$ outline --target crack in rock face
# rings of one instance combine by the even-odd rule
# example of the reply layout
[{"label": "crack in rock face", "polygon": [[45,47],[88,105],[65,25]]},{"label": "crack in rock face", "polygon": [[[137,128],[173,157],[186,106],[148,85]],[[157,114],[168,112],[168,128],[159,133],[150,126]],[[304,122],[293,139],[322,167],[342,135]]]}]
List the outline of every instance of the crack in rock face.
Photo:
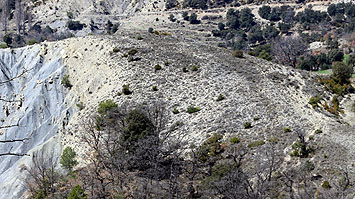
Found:
[{"label": "crack in rock face", "polygon": [[60,142],[54,140],[58,139],[57,134],[61,126],[61,121],[68,111],[70,114],[72,110],[67,110],[64,100],[65,96],[64,92],[64,88],[61,84],[61,80],[64,72],[60,49],[55,48],[51,45],[46,47],[52,54],[44,53],[39,45],[12,50],[0,50],[0,71],[1,69],[0,83],[15,77],[21,76],[7,83],[1,84],[0,97],[11,102],[0,101],[0,107],[4,107],[0,110],[1,126],[15,125],[15,127],[5,129],[1,129],[0,140],[5,140],[29,138],[28,140],[22,142],[0,143],[0,153],[7,153],[11,150],[12,153],[21,153],[31,155],[22,157],[12,156],[4,156],[0,157],[0,198],[20,198],[25,190],[24,181],[26,172],[24,168],[31,166],[32,153],[39,150],[46,151],[56,159],[60,156],[61,149]]}]

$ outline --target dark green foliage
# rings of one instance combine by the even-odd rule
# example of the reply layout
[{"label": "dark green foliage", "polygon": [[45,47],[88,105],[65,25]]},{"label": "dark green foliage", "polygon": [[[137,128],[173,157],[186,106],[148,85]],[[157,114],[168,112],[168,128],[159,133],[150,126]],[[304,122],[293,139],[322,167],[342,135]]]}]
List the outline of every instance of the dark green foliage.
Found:
[{"label": "dark green foliage", "polygon": [[74,18],[74,14],[70,11],[67,11],[67,15],[69,19],[73,19]]},{"label": "dark green foliage", "polygon": [[216,101],[218,101],[216,102],[221,101],[225,99],[224,95],[220,94],[217,98]]},{"label": "dark green foliage", "polygon": [[268,61],[272,61],[272,58],[270,54],[264,50],[262,50],[258,56],[258,58],[260,58]]},{"label": "dark green foliage", "polygon": [[200,153],[198,157],[200,162],[207,162],[212,157],[220,156],[223,151],[224,151],[221,145],[222,144],[221,140],[223,139],[223,136],[219,134],[215,133],[215,134],[206,140],[200,147],[199,153]]},{"label": "dark green foliage", "polygon": [[317,65],[317,60],[315,56],[311,55],[310,56],[304,57],[303,56],[297,66],[299,68],[303,70],[311,71],[311,70],[315,71],[318,70]]},{"label": "dark green foliage", "polygon": [[230,139],[230,143],[232,144],[236,144],[240,142],[240,139],[236,137],[234,137]]},{"label": "dark green foliage", "polygon": [[10,46],[13,40],[12,36],[9,34],[5,34],[7,35],[3,36],[3,41],[8,45],[6,46]]},{"label": "dark green foliage", "polygon": [[302,169],[306,171],[306,172],[310,172],[314,170],[315,169],[315,165],[309,160],[308,160],[303,164]]},{"label": "dark green foliage", "polygon": [[258,13],[260,16],[261,17],[265,19],[269,19],[269,16],[271,12],[271,7],[269,6],[265,6],[265,5],[261,7],[260,7],[258,11]]},{"label": "dark green foliage", "polygon": [[47,193],[42,189],[40,189],[36,194],[34,198],[37,199],[43,199],[47,198]]},{"label": "dark green foliage", "polygon": [[256,26],[253,26],[249,32],[248,37],[248,39],[249,43],[253,43],[260,42],[264,40],[263,33],[260,26],[258,25],[254,25]]},{"label": "dark green foliage", "polygon": [[31,39],[26,42],[28,46],[29,45],[33,45],[39,42],[36,41],[38,40],[32,39]]},{"label": "dark green foliage", "polygon": [[291,28],[291,25],[287,23],[279,23],[278,26],[279,30],[280,28],[281,33],[288,33]]},{"label": "dark green foliage", "polygon": [[272,26],[266,26],[266,27],[263,31],[263,35],[266,40],[270,40],[278,36],[279,35],[279,31],[274,27]]},{"label": "dark green foliage", "polygon": [[158,64],[157,63],[154,67],[155,71],[161,70],[163,68]]},{"label": "dark green foliage", "polygon": [[198,71],[198,69],[199,67],[195,65],[191,66],[190,70],[193,71]]},{"label": "dark green foliage", "polygon": [[331,187],[330,183],[328,181],[324,181],[322,184],[322,188],[326,189],[330,189]]},{"label": "dark green foliage", "polygon": [[132,93],[129,88],[129,85],[124,84],[122,87],[122,92],[124,95],[128,95],[132,94]]},{"label": "dark green foliage", "polygon": [[106,114],[107,112],[115,110],[118,106],[113,100],[109,99],[108,100],[102,101],[99,103],[98,108],[98,113],[102,115]]},{"label": "dark green foliage", "polygon": [[72,87],[72,83],[71,85],[69,78],[69,75],[64,75],[61,82],[62,85],[67,88],[71,88]]},{"label": "dark green foliage", "polygon": [[148,30],[149,33],[153,33],[153,28],[151,27],[149,27]]},{"label": "dark green foliage", "polygon": [[301,23],[304,25],[313,24],[317,24],[317,26],[320,22],[329,20],[328,14],[326,12],[316,11],[309,8],[306,8],[303,12],[299,12],[296,17],[300,23]]},{"label": "dark green foliage", "polygon": [[178,114],[179,112],[180,111],[176,108],[174,108],[173,113],[174,114]]},{"label": "dark green foliage", "polygon": [[350,80],[350,78],[353,72],[353,67],[345,64],[342,62],[335,62],[332,67],[333,75],[334,77],[341,85],[348,84]]},{"label": "dark green foliage", "polygon": [[199,107],[189,106],[186,111],[187,113],[191,114],[197,112],[201,110]]},{"label": "dark green foliage", "polygon": [[114,53],[116,53],[120,51],[121,50],[117,47],[116,46],[113,50]]},{"label": "dark green foliage", "polygon": [[76,185],[72,190],[69,195],[68,198],[69,199],[87,199],[87,196],[82,189],[80,185]]},{"label": "dark green foliage", "polygon": [[70,147],[66,147],[64,150],[62,155],[61,156],[60,163],[62,167],[72,172],[73,167],[75,167],[78,163],[75,159],[76,155],[75,151]]},{"label": "dark green foliage", "polygon": [[123,144],[124,142],[124,145],[132,145],[140,139],[141,139],[152,134],[154,130],[154,126],[150,119],[149,119],[145,113],[140,110],[136,109],[130,111],[127,115],[125,119],[125,128],[123,133],[122,134],[120,139]]},{"label": "dark green foliage", "polygon": [[284,128],[283,129],[284,134],[285,133],[292,132],[291,128],[290,127],[286,127]]},{"label": "dark green foliage", "polygon": [[183,67],[182,70],[184,73],[188,72],[188,71],[187,67]]},{"label": "dark green foliage", "polygon": [[315,129],[315,134],[319,134],[323,133],[321,129],[317,129],[316,131]]},{"label": "dark green foliage", "polygon": [[318,103],[319,104],[321,99],[323,99],[319,96],[312,96],[309,101],[309,105],[310,103],[314,109],[315,108],[318,107]]},{"label": "dark green foliage", "polygon": [[82,30],[84,26],[84,24],[82,24],[78,21],[69,20],[67,23],[68,30],[69,29],[74,31],[81,30]]},{"label": "dark green foliage", "polygon": [[238,28],[239,30],[240,25],[239,16],[240,14],[238,10],[234,11],[234,8],[233,10],[232,8],[228,10],[226,15],[227,21],[226,25],[231,29],[237,30]]},{"label": "dark green foliage", "polygon": [[169,15],[169,19],[171,22],[175,22],[176,20],[175,16],[172,14]]},{"label": "dark green foliage", "polygon": [[170,9],[176,7],[177,3],[177,1],[175,0],[167,0],[165,4],[166,9]]},{"label": "dark green foliage", "polygon": [[78,110],[83,110],[85,108],[85,104],[84,106],[83,102],[81,102],[75,105],[80,109]]},{"label": "dark green foliage", "polygon": [[237,50],[233,51],[232,55],[235,57],[239,58],[243,58],[244,57],[243,53],[244,52],[240,50]]},{"label": "dark green foliage", "polygon": [[240,11],[240,15],[239,19],[240,27],[247,31],[249,31],[256,23],[254,19],[254,16],[249,8],[245,8]]},{"label": "dark green foliage", "polygon": [[245,129],[249,129],[253,127],[252,126],[251,122],[245,122],[243,125]]},{"label": "dark green foliage", "polygon": [[218,29],[221,31],[225,29],[225,27],[224,23],[220,22],[218,24]]},{"label": "dark green foliage", "polygon": [[157,86],[152,86],[152,91],[158,91],[158,90]]},{"label": "dark green foliage", "polygon": [[337,49],[333,49],[335,50],[331,50],[328,54],[328,58],[330,63],[335,62],[340,62],[342,61],[344,57],[344,53],[341,51]]},{"label": "dark green foliage", "polygon": [[250,148],[254,148],[265,144],[265,141],[263,140],[258,140],[260,141],[255,141],[248,144],[249,149]]},{"label": "dark green foliage", "polygon": [[133,56],[138,52],[135,48],[133,48],[128,51],[128,55]]},{"label": "dark green foliage", "polygon": [[189,20],[190,24],[199,24],[200,22],[201,21],[197,19],[197,15],[194,13],[193,13],[189,16]]},{"label": "dark green foliage", "polygon": [[186,21],[190,20],[189,19],[189,16],[187,11],[184,11],[182,14],[183,19]]},{"label": "dark green foliage", "polygon": [[197,9],[206,9],[207,7],[207,0],[184,0],[184,5],[187,7],[189,7]]}]

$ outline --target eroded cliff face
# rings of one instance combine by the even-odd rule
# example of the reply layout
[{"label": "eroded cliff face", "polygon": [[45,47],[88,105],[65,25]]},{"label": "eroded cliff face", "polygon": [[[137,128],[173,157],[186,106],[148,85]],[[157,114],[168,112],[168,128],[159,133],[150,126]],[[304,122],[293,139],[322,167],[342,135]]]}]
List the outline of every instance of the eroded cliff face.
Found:
[{"label": "eroded cliff face", "polygon": [[[59,129],[63,127],[71,114],[71,110],[67,108],[65,101],[65,89],[61,84],[61,80],[65,69],[62,61],[61,50],[50,43],[49,45],[39,45],[11,50],[0,50],[0,57],[1,83],[15,77],[19,77],[10,82],[1,84],[0,95],[1,99],[15,102],[0,101],[0,106],[2,109],[0,112],[1,126],[7,126],[16,125],[15,127],[2,129],[0,140],[4,140],[30,138],[23,142],[18,142],[4,143],[0,144],[0,153],[14,152],[32,155],[33,151],[42,150],[46,151],[55,158],[59,157],[61,150],[60,142],[57,141],[58,137],[55,137]],[[0,159],[0,198],[18,198],[23,194],[24,190],[25,167],[29,167],[31,163],[31,157],[2,156]]]}]

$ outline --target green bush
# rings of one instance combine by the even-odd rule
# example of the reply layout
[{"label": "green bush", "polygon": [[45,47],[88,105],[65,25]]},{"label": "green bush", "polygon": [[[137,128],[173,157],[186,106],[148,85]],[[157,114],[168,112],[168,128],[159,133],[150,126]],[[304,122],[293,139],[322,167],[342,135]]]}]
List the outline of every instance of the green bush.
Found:
[{"label": "green bush", "polygon": [[158,90],[157,86],[152,86],[152,91],[158,91]]},{"label": "green bush", "polygon": [[64,168],[72,172],[73,167],[75,167],[78,163],[75,159],[76,154],[74,150],[70,147],[66,147],[63,152],[61,156],[60,163],[62,166]]},{"label": "green bush", "polygon": [[254,148],[265,144],[265,141],[263,140],[259,140],[261,141],[255,141],[248,144],[249,149],[250,148]]},{"label": "green bush", "polygon": [[198,153],[199,161],[202,162],[206,162],[212,157],[220,156],[223,152],[224,150],[221,144],[222,144],[221,141],[223,138],[224,137],[220,134],[215,133],[214,135],[210,137],[201,145],[199,150]]},{"label": "green bush", "polygon": [[239,143],[240,141],[240,139],[236,137],[234,137],[230,139],[230,143],[233,144]]},{"label": "green bush", "polygon": [[69,75],[64,75],[61,82],[62,85],[67,88],[71,88],[72,87],[72,83],[71,85],[69,78]]},{"label": "green bush", "polygon": [[127,54],[131,56],[134,56],[138,51],[134,48],[133,48],[129,50]]},{"label": "green bush", "polygon": [[149,33],[153,33],[153,28],[151,27],[149,27],[148,30]]},{"label": "green bush", "polygon": [[137,40],[143,40],[143,37],[140,35],[138,35],[137,38]]},{"label": "green bush", "polygon": [[0,44],[0,49],[4,49],[9,47],[8,46],[7,44],[3,42],[3,43]]},{"label": "green bush", "polygon": [[76,185],[72,190],[69,195],[68,198],[69,199],[87,199],[87,195],[85,194],[84,193],[80,185]]},{"label": "green bush", "polygon": [[183,67],[182,70],[184,73],[188,72],[188,71],[187,67]]},{"label": "green bush", "polygon": [[245,122],[243,125],[245,129],[249,129],[253,127],[252,126],[251,122]]},{"label": "green bush", "polygon": [[243,58],[244,57],[243,52],[242,50],[236,50],[234,51],[233,51],[232,55],[235,57],[239,58]]},{"label": "green bush", "polygon": [[37,43],[37,40],[33,39],[31,39],[27,41],[27,45],[33,45]]},{"label": "green bush", "polygon": [[117,47],[115,47],[114,49],[113,47],[113,52],[116,53],[120,51],[121,50]]},{"label": "green bush", "polygon": [[74,21],[70,20],[67,22],[67,25],[68,29],[75,31],[78,30],[82,30],[84,26],[84,24],[82,24],[78,21]]},{"label": "green bush", "polygon": [[200,111],[200,108],[198,107],[190,106],[188,107],[186,112],[190,114]]},{"label": "green bush", "polygon": [[118,106],[113,100],[109,99],[105,101],[101,101],[98,106],[98,113],[102,115],[108,113],[106,112],[111,111],[117,108]]},{"label": "green bush", "polygon": [[129,90],[129,85],[124,84],[122,87],[122,93],[125,95],[129,95],[133,93]]},{"label": "green bush", "polygon": [[68,10],[67,15],[69,19],[73,19],[74,17],[73,13],[69,11]]},{"label": "green bush", "polygon": [[158,64],[157,63],[154,67],[155,71],[161,70],[163,68]]},{"label": "green bush", "polygon": [[179,112],[180,111],[176,108],[173,109],[173,114],[178,114]]},{"label": "green bush", "polygon": [[322,184],[322,188],[326,189],[330,189],[331,187],[330,183],[328,181],[324,181]]},{"label": "green bush", "polygon": [[285,127],[284,129],[283,127],[283,132],[286,133],[291,132],[292,131],[290,127]]},{"label": "green bush", "polygon": [[198,66],[194,65],[189,69],[192,71],[198,71]]},{"label": "green bush", "polygon": [[317,129],[316,131],[315,129],[315,134],[319,134],[323,133],[321,129]]},{"label": "green bush", "polygon": [[333,76],[338,80],[338,82],[342,85],[349,83],[353,72],[353,66],[351,65],[347,65],[342,62],[335,62],[332,67]]},{"label": "green bush", "polygon": [[312,96],[309,101],[309,105],[310,103],[314,109],[315,108],[319,105],[317,104],[320,103],[321,97],[319,96]]},{"label": "green bush", "polygon": [[220,101],[224,100],[225,98],[221,93],[217,98],[216,100],[217,102]]},{"label": "green bush", "polygon": [[84,106],[83,102],[81,102],[75,105],[80,109],[78,110],[83,110],[85,108],[85,104]]}]

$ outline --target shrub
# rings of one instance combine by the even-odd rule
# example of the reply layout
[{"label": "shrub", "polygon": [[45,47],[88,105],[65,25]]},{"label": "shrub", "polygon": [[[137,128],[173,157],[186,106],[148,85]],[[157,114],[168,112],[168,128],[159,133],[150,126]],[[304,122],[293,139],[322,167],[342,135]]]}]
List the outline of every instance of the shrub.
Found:
[{"label": "shrub", "polygon": [[74,21],[70,20],[67,22],[67,25],[68,29],[75,31],[78,30],[82,30],[84,26],[84,24],[82,24],[78,21]]},{"label": "shrub", "polygon": [[61,82],[62,85],[67,88],[71,88],[72,87],[72,83],[71,85],[69,78],[69,75],[64,75]]},{"label": "shrub", "polygon": [[149,27],[148,30],[149,33],[153,33],[153,28],[151,27]]},{"label": "shrub", "polygon": [[113,47],[113,52],[116,53],[120,51],[121,50],[117,47],[115,47],[114,49]]},{"label": "shrub", "polygon": [[239,143],[240,141],[240,139],[236,137],[234,137],[230,139],[230,143],[233,144]]},{"label": "shrub", "polygon": [[243,53],[244,52],[240,50],[237,50],[233,51],[232,55],[235,57],[239,58],[243,58],[244,57]]},{"label": "shrub", "polygon": [[131,56],[134,56],[138,51],[134,48],[133,48],[129,50],[127,54]]},{"label": "shrub", "polygon": [[189,20],[190,24],[199,24],[200,22],[200,20],[197,20],[197,15],[194,13],[193,13],[189,16]]},{"label": "shrub", "polygon": [[292,132],[290,131],[292,130],[288,127],[284,127],[286,128],[283,128],[284,133]]},{"label": "shrub", "polygon": [[253,127],[252,126],[251,122],[245,122],[243,125],[245,129],[249,129]]},{"label": "shrub", "polygon": [[169,19],[171,22],[175,22],[176,20],[175,16],[172,14],[169,15]]},{"label": "shrub", "polygon": [[81,102],[75,105],[80,109],[78,110],[83,110],[85,107],[83,103],[84,102]]},{"label": "shrub", "polygon": [[74,14],[72,12],[68,11],[67,14],[67,15],[69,19],[73,19],[74,18]]},{"label": "shrub", "polygon": [[265,141],[263,140],[259,140],[261,141],[255,141],[248,144],[249,149],[250,148],[254,148],[265,144]]},{"label": "shrub", "polygon": [[155,30],[154,33],[155,35],[159,35],[160,34],[159,31]]},{"label": "shrub", "polygon": [[137,40],[143,40],[143,37],[140,35],[138,35],[137,38]]},{"label": "shrub", "polygon": [[75,159],[76,154],[74,150],[70,147],[66,147],[64,150],[60,160],[60,165],[61,163],[62,167],[72,172],[73,167],[75,167],[78,163]]},{"label": "shrub", "polygon": [[200,147],[199,154],[198,153],[199,161],[202,162],[206,162],[212,157],[220,156],[223,152],[224,150],[221,144],[221,141],[223,138],[224,137],[220,134],[215,133],[215,134],[207,139]]},{"label": "shrub", "polygon": [[190,20],[189,19],[188,12],[186,11],[185,10],[182,14],[183,19],[186,21]]},{"label": "shrub", "polygon": [[315,134],[319,134],[323,133],[321,129],[317,129],[316,131],[315,129]]},{"label": "shrub", "polygon": [[169,64],[168,60],[167,62],[166,60],[164,63],[165,66],[168,66]]},{"label": "shrub", "polygon": [[319,96],[312,96],[309,101],[309,105],[310,103],[314,109],[315,108],[319,105],[317,104],[320,103],[321,97]]},{"label": "shrub", "polygon": [[152,86],[152,91],[158,91],[158,90],[157,86]]},{"label": "shrub", "polygon": [[182,70],[182,71],[186,73],[187,71],[188,73],[188,71],[187,67],[183,67]]},{"label": "shrub", "polygon": [[224,100],[225,98],[221,93],[217,98],[216,100],[217,102],[220,101]]},{"label": "shrub", "polygon": [[68,198],[69,199],[87,199],[87,196],[82,189],[80,185],[76,185],[72,190],[69,195]]},{"label": "shrub", "polygon": [[192,71],[197,71],[198,70],[198,66],[194,65],[189,69]]},{"label": "shrub", "polygon": [[37,43],[37,40],[33,39],[31,39],[27,41],[27,45],[33,45]]},{"label": "shrub", "polygon": [[322,184],[322,188],[326,189],[330,189],[331,187],[330,183],[328,181],[324,181]]},{"label": "shrub", "polygon": [[1,43],[0,45],[0,49],[3,49],[8,48],[8,45],[5,43]]},{"label": "shrub", "polygon": [[133,93],[129,90],[129,85],[124,84],[122,87],[122,93],[125,95],[129,95]]},{"label": "shrub", "polygon": [[117,108],[118,106],[113,100],[109,99],[105,101],[101,101],[98,106],[98,113],[102,114],[101,115],[105,114],[109,111],[111,111]]},{"label": "shrub", "polygon": [[188,107],[186,112],[190,114],[197,112],[201,110],[199,107],[190,106]]},{"label": "shrub", "polygon": [[155,71],[161,70],[163,68],[158,64],[157,63],[154,67]]},{"label": "shrub", "polygon": [[332,67],[333,75],[338,81],[341,85],[343,85],[349,83],[351,77],[353,72],[353,67],[351,65],[347,65],[342,62],[335,62]]},{"label": "shrub", "polygon": [[173,109],[173,114],[178,114],[179,112],[180,111],[176,108]]}]

